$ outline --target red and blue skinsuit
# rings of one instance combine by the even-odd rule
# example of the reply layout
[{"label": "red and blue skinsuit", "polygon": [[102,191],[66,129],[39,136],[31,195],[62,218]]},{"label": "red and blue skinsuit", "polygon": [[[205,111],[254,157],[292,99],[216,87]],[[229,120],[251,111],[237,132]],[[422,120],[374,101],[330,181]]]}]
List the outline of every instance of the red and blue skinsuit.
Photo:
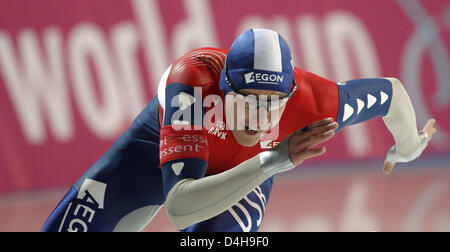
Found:
[{"label": "red and blue skinsuit", "polygon": [[[364,79],[349,81],[343,85],[294,67],[294,77],[299,88],[289,100],[278,126],[279,135],[272,139],[269,134],[263,137],[259,143],[252,147],[241,146],[226,127],[225,120],[215,120],[213,124],[203,124],[203,119],[214,106],[214,102],[205,107],[202,103],[206,97],[214,97],[223,100],[224,93],[219,87],[219,81],[224,65],[227,50],[211,48],[202,48],[189,52],[174,62],[165,72],[159,85],[158,93],[141,112],[128,130],[123,133],[112,146],[71,188],[49,217],[42,231],[113,231],[124,217],[141,209],[148,210],[149,221],[164,203],[165,196],[175,183],[186,178],[198,179],[230,169],[281,141],[292,132],[303,128],[315,121],[330,117],[339,123],[339,130],[346,126],[386,114],[389,107],[392,90],[390,82],[383,79]],[[261,223],[273,183],[272,177],[259,186],[233,207],[215,217],[188,227],[183,231],[257,231]],[[201,117],[192,113],[190,118],[174,116],[180,109],[182,95],[196,98],[188,106],[200,108]],[[174,130],[174,124],[191,126],[190,129]],[[389,96],[388,100],[381,103],[380,91]],[[185,164],[182,168],[173,165],[181,161]]]}]

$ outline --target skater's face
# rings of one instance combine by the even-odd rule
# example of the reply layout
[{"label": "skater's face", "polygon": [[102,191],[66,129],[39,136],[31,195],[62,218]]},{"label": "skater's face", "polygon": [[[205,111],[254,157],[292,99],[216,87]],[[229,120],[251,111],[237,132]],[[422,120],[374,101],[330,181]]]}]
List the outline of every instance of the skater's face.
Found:
[{"label": "skater's face", "polygon": [[225,104],[226,121],[238,143],[248,147],[256,145],[260,141],[261,137],[275,127],[278,123],[285,108],[287,101],[280,99],[288,94],[279,91],[275,91],[250,89],[242,89],[238,91],[248,95],[244,97],[232,91],[226,95]]}]

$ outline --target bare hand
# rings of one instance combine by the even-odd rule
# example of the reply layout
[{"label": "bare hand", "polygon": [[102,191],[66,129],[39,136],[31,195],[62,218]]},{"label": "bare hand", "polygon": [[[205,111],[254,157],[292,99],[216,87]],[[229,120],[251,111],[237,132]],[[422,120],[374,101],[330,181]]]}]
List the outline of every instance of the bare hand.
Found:
[{"label": "bare hand", "polygon": [[290,139],[289,144],[289,155],[292,162],[297,166],[307,159],[321,155],[325,153],[326,147],[314,148],[312,147],[316,145],[324,142],[328,140],[334,136],[334,130],[338,129],[338,125],[335,121],[334,123],[332,118],[328,118],[323,120],[317,121],[313,123],[308,126],[308,131],[305,132],[301,130],[295,132]]},{"label": "bare hand", "polygon": [[[430,141],[432,137],[432,136],[436,131],[435,127],[434,129],[435,119],[429,119],[426,124],[422,131],[425,132],[428,137],[428,141]],[[383,173],[386,175],[390,175],[395,165],[395,164],[392,163],[386,160],[384,163],[383,169]]]}]

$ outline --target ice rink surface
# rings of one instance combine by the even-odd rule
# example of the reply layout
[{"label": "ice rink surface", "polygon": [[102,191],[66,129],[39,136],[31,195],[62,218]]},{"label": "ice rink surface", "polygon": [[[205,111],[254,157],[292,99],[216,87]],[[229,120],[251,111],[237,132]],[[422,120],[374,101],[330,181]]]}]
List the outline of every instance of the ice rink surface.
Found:
[{"label": "ice rink surface", "polygon": [[[286,174],[275,177],[275,182],[260,230],[267,232],[290,231],[403,231],[450,231],[450,163],[448,158],[426,157],[408,166],[400,164],[391,176],[384,176],[379,166],[382,162],[378,160],[360,162],[319,165],[306,165]],[[46,218],[62,197],[68,188],[59,188],[4,194],[0,196],[0,232],[8,232],[39,231]],[[162,208],[153,220],[144,230],[148,232],[161,231],[176,231]],[[426,165],[433,160],[433,166]]]}]

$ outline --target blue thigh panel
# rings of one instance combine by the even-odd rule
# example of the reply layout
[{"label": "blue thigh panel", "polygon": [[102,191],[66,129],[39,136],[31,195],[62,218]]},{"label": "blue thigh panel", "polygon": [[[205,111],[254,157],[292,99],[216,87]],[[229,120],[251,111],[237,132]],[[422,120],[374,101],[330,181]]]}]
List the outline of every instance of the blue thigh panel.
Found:
[{"label": "blue thigh panel", "polygon": [[131,138],[132,133],[129,129],[112,146],[75,184],[67,193],[49,217],[41,230],[54,232],[63,231],[113,231],[117,223],[127,214],[142,207],[152,205],[163,205],[164,199],[161,172],[159,168],[159,143]]},{"label": "blue thigh panel", "polygon": [[268,203],[273,183],[273,177],[271,177],[256,188],[243,199],[226,211],[212,218],[193,225],[180,231],[187,232],[257,232],[260,226],[265,212],[265,208]]}]

